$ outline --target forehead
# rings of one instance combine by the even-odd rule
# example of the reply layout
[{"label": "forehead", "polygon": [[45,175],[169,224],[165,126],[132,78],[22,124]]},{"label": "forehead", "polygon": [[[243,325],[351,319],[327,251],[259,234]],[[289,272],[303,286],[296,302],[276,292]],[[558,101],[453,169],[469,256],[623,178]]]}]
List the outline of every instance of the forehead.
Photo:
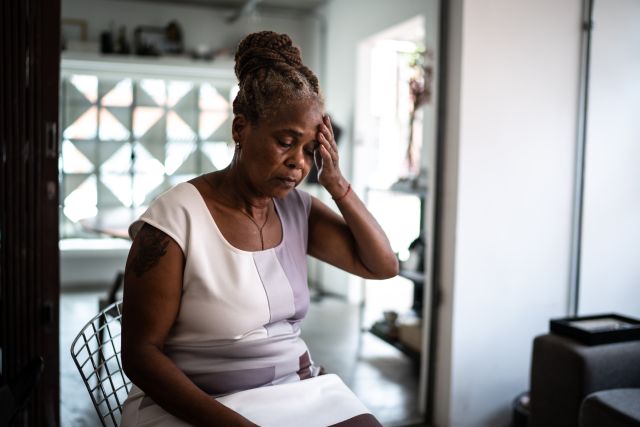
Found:
[{"label": "forehead", "polygon": [[305,100],[304,101],[292,102],[284,104],[275,109],[273,113],[270,117],[262,119],[261,127],[265,127],[271,130],[288,129],[294,129],[303,132],[316,132],[318,125],[322,124],[323,114],[323,107],[317,100]]}]

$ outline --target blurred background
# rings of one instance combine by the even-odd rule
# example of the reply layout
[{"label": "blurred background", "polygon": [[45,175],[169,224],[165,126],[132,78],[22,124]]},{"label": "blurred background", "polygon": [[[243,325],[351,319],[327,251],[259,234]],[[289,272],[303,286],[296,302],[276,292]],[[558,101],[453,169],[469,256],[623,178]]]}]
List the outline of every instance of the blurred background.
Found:
[{"label": "blurred background", "polygon": [[[401,263],[401,275],[385,281],[367,281],[308,259],[312,306],[302,329],[315,361],[341,376],[384,425],[517,426],[516,409],[526,418],[527,407],[516,408],[515,398],[529,389],[533,338],[549,331],[549,319],[605,313],[640,317],[640,169],[640,0],[449,0],[58,0],[45,3],[27,0],[2,4],[2,50],[9,66],[2,73],[1,286],[0,364],[2,377],[11,379],[36,355],[44,356],[43,376],[18,425],[94,426],[99,421],[69,354],[70,344],[85,323],[110,301],[120,299],[122,272],[130,244],[125,229],[156,196],[177,183],[226,166],[233,152],[230,144],[231,102],[237,89],[233,68],[234,49],[245,34],[265,29],[288,34],[301,49],[305,63],[318,75],[332,121],[337,128],[342,170],[384,228]],[[310,178],[302,188],[333,206],[327,193]]]},{"label": "blurred background", "polygon": [[[367,281],[309,259],[309,279],[314,301],[303,331],[315,361],[342,378],[387,426],[422,422],[419,395],[425,252],[429,173],[435,135],[434,72],[438,30],[438,2],[407,2],[398,9],[388,2],[265,1],[172,1],[66,0],[62,2],[62,43],[60,91],[61,140],[60,164],[61,384],[61,419],[63,425],[94,425],[93,409],[67,353],[78,325],[107,298],[111,288],[117,300],[122,271],[130,243],[125,229],[155,197],[177,183],[227,166],[234,151],[231,139],[231,103],[238,89],[232,66],[235,48],[244,34],[265,29],[288,34],[301,49],[306,64],[318,74],[332,121],[338,129],[342,169],[389,235],[394,250],[406,264],[402,276],[381,282]],[[334,207],[328,195],[311,177],[302,188]]]}]

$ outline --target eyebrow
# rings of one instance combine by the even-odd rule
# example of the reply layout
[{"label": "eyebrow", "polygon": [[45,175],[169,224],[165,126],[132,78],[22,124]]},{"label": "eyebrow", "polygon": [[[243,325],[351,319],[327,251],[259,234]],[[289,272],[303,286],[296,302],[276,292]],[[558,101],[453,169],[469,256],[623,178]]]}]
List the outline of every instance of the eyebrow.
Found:
[{"label": "eyebrow", "polygon": [[[274,131],[275,134],[284,133],[292,134],[293,135],[299,138],[305,135],[304,134],[304,133],[298,130],[291,128],[282,128],[284,129],[279,129]],[[314,138],[313,141],[314,146],[314,150],[316,149],[319,144],[318,140]]]},{"label": "eyebrow", "polygon": [[276,133],[287,133],[292,134],[299,137],[304,135],[304,133],[292,128],[283,128],[285,129],[280,129],[276,130]]}]

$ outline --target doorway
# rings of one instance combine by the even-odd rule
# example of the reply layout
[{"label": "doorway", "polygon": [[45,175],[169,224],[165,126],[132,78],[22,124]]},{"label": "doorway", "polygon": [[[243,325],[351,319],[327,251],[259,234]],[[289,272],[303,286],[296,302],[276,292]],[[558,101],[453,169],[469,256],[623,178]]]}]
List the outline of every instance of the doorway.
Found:
[{"label": "doorway", "polygon": [[[413,121],[410,115],[413,105],[410,83],[419,76],[417,72],[426,69],[430,74],[432,63],[431,51],[436,46],[425,46],[425,17],[418,16],[358,41],[357,52],[355,112],[352,142],[352,184],[389,236],[393,249],[402,261],[403,273],[401,277],[382,281],[371,281],[349,276],[345,292],[335,271],[326,272],[324,279],[330,285],[329,292],[344,291],[347,302],[327,298],[313,307],[309,318],[318,318],[327,324],[326,339],[311,352],[331,369],[336,370],[384,425],[404,425],[423,422],[425,411],[425,375],[419,371],[424,362],[429,325],[423,309],[428,285],[427,245],[430,241],[430,210],[433,196],[428,190],[432,168],[435,133],[435,99],[416,107]],[[327,354],[327,346],[340,356]],[[413,134],[409,126],[413,122]],[[313,346],[311,337],[307,342]]]}]

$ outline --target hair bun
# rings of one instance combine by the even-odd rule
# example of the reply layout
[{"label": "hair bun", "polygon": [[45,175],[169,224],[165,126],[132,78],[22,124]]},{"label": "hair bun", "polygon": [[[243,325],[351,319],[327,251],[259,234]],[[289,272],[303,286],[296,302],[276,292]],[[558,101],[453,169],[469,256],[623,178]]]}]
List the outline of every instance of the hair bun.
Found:
[{"label": "hair bun", "polygon": [[287,34],[279,34],[272,31],[263,31],[247,35],[239,44],[235,56],[235,66],[234,70],[239,82],[239,90],[233,102],[233,109],[234,115],[245,115],[251,123],[256,123],[260,120],[267,117],[280,106],[283,102],[305,100],[314,100],[323,105],[318,79],[312,71],[302,63],[302,57],[299,49]]},{"label": "hair bun", "polygon": [[263,31],[248,35],[241,41],[235,55],[235,66],[234,70],[237,78],[241,82],[245,79],[247,75],[252,74],[263,68],[271,68],[279,70],[288,65],[294,68],[298,68],[302,65],[302,61],[300,51],[293,43],[290,37],[285,34],[279,34],[272,31]]}]

